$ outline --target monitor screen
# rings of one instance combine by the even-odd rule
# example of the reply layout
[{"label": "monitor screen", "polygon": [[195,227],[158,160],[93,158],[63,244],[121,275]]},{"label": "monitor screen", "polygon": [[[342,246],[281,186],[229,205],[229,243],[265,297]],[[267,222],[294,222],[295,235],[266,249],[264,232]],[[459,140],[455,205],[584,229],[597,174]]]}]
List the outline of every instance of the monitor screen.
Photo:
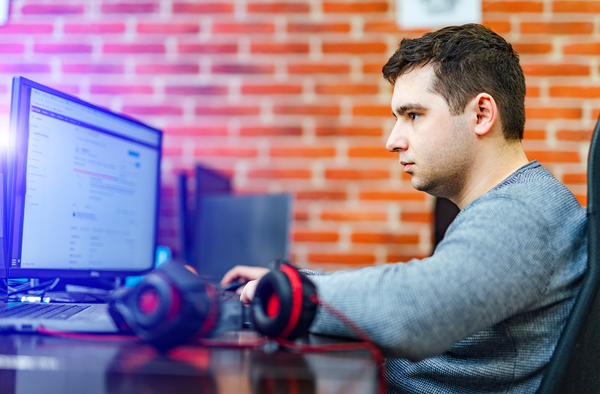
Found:
[{"label": "monitor screen", "polygon": [[120,115],[21,77],[16,77],[13,81],[9,154],[9,222],[8,277],[111,277],[141,274],[153,268],[156,246],[160,166],[162,135],[161,131],[125,116]]}]

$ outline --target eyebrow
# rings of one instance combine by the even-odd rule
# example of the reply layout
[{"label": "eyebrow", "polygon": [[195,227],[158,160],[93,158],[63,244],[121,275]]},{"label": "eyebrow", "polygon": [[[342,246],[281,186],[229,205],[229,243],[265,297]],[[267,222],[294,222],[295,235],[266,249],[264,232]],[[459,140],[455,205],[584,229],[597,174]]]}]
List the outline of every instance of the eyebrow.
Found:
[{"label": "eyebrow", "polygon": [[420,104],[407,104],[396,108],[395,113],[393,111],[393,114],[397,113],[400,117],[401,116],[408,112],[414,112],[414,111],[418,112],[422,112],[427,110],[428,108],[425,107]]}]

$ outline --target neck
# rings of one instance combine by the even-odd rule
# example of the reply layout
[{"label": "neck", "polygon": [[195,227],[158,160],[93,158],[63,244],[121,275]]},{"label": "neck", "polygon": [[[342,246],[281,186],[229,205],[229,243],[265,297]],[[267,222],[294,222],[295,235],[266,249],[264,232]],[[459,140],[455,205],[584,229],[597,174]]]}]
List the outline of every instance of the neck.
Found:
[{"label": "neck", "polygon": [[508,143],[500,149],[489,151],[482,151],[482,154],[473,162],[472,171],[463,189],[459,195],[450,199],[461,209],[480,196],[486,193],[497,185],[521,167],[529,162],[522,147],[520,141],[516,142]]}]

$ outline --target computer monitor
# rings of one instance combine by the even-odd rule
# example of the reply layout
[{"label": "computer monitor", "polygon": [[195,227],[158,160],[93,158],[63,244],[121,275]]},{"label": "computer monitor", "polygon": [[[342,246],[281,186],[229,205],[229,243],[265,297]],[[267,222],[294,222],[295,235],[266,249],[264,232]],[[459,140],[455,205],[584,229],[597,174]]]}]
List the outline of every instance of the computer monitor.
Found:
[{"label": "computer monitor", "polygon": [[8,276],[32,278],[53,277],[80,278],[110,278],[142,274],[154,268],[157,231],[162,134],[160,130],[21,77],[14,77],[12,91],[9,148],[9,205]]}]

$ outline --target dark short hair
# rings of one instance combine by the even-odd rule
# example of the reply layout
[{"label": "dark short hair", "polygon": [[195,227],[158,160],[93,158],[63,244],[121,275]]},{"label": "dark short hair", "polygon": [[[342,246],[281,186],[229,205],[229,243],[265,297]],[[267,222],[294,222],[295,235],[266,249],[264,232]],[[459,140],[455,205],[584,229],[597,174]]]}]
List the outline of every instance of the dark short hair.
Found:
[{"label": "dark short hair", "polygon": [[468,102],[483,92],[490,94],[497,104],[505,138],[509,140],[519,140],[523,138],[525,119],[525,80],[518,56],[508,42],[488,28],[478,24],[466,24],[466,25],[446,27],[436,31],[427,33],[419,38],[402,40],[398,49],[383,68],[384,78],[392,84],[402,75],[418,67],[432,65],[436,78],[431,88],[448,102],[452,116],[463,112]]}]

